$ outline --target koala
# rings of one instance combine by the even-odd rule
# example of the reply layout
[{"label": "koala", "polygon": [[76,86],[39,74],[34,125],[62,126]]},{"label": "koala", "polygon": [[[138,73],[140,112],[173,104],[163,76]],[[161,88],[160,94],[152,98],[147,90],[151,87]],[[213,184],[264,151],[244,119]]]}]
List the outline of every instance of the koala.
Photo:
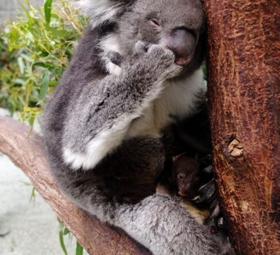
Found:
[{"label": "koala", "polygon": [[188,155],[182,154],[174,158],[174,161],[172,173],[172,177],[173,181],[175,184],[179,195],[186,198],[190,199],[194,198],[197,193],[199,187],[198,185],[200,180],[199,175],[200,170],[199,165],[199,164],[195,158],[187,156]]},{"label": "koala", "polygon": [[149,249],[154,255],[169,255],[190,254],[209,255],[228,254],[224,244],[217,242],[203,225],[199,225],[176,196],[155,193],[156,187],[164,172],[169,171],[173,156],[182,152],[186,144],[180,141],[177,129],[180,123],[197,113],[201,105],[205,104],[204,96],[206,90],[200,66],[204,60],[206,31],[202,3],[198,0],[80,0],[79,4],[91,20],[76,49],[70,64],[64,73],[59,84],[45,108],[43,123],[44,140],[48,161],[53,174],[64,193],[78,206],[96,217],[101,221],[123,229],[129,235]]},{"label": "koala", "polygon": [[198,223],[203,224],[209,224],[209,219],[215,219],[214,223],[220,228],[224,227],[222,224],[223,219],[220,213],[218,201],[216,195],[213,179],[213,174],[212,167],[209,163],[212,155],[206,155],[202,157],[197,156],[195,157],[191,157],[185,153],[176,156],[173,160],[172,173],[169,189],[169,192],[175,193],[182,198],[182,200],[190,214],[195,218]]}]

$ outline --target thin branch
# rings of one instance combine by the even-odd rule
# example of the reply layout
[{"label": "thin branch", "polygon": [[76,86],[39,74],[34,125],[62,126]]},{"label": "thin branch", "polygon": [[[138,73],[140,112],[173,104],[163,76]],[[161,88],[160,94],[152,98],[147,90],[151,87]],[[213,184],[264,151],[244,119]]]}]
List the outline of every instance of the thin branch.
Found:
[{"label": "thin branch", "polygon": [[75,236],[81,245],[86,249],[89,254],[99,255],[118,255],[124,255],[151,254],[145,249],[129,237],[122,231],[118,229],[114,229],[107,225],[98,221],[95,217],[78,208],[61,192],[49,169],[44,153],[42,137],[33,131],[30,135],[30,128],[24,124],[7,117],[0,117],[0,151],[7,155],[29,178],[36,189],[50,205],[60,219],[65,225]]}]

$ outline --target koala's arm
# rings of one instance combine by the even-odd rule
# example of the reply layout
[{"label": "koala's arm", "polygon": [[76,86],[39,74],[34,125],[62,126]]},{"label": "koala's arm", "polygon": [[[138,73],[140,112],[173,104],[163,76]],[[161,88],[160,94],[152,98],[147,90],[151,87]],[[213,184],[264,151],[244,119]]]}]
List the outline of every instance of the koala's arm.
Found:
[{"label": "koala's arm", "polygon": [[[138,42],[135,47],[133,56],[122,64],[122,72],[118,75],[108,74],[100,80],[96,79],[89,82],[82,87],[77,88],[72,99],[67,111],[66,122],[62,140],[63,150],[63,155],[65,162],[75,169],[83,168],[88,169],[92,168],[102,159],[115,148],[120,145],[127,134],[127,131],[131,122],[142,114],[143,110],[150,106],[150,102],[157,98],[164,87],[164,81],[178,71],[181,68],[174,64],[174,56],[172,52],[157,45],[147,46],[140,42]],[[61,80],[61,87],[68,81]]]}]

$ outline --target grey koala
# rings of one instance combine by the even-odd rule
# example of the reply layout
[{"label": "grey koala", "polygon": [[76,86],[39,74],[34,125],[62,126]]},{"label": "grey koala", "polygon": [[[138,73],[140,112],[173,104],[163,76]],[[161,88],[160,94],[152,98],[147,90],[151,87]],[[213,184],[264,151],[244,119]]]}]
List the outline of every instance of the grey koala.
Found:
[{"label": "grey koala", "polygon": [[45,109],[44,122],[44,139],[50,167],[61,188],[78,206],[92,214],[102,221],[121,228],[156,255],[185,254],[210,255],[227,254],[228,247],[214,240],[208,229],[194,220],[177,198],[167,194],[156,194],[156,187],[172,156],[181,152],[174,126],[197,112],[197,108],[203,101],[205,88],[201,66],[205,53],[205,19],[200,0],[82,0],[78,3],[92,19],[79,43],[71,62]]}]

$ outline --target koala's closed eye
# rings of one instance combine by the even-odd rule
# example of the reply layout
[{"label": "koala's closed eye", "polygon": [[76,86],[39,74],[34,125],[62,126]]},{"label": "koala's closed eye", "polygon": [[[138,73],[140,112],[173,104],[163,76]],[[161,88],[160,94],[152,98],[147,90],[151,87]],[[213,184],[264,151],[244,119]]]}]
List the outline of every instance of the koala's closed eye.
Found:
[{"label": "koala's closed eye", "polygon": [[153,29],[160,30],[161,27],[160,22],[157,18],[151,18],[149,22],[150,22],[150,24],[155,28]]}]

